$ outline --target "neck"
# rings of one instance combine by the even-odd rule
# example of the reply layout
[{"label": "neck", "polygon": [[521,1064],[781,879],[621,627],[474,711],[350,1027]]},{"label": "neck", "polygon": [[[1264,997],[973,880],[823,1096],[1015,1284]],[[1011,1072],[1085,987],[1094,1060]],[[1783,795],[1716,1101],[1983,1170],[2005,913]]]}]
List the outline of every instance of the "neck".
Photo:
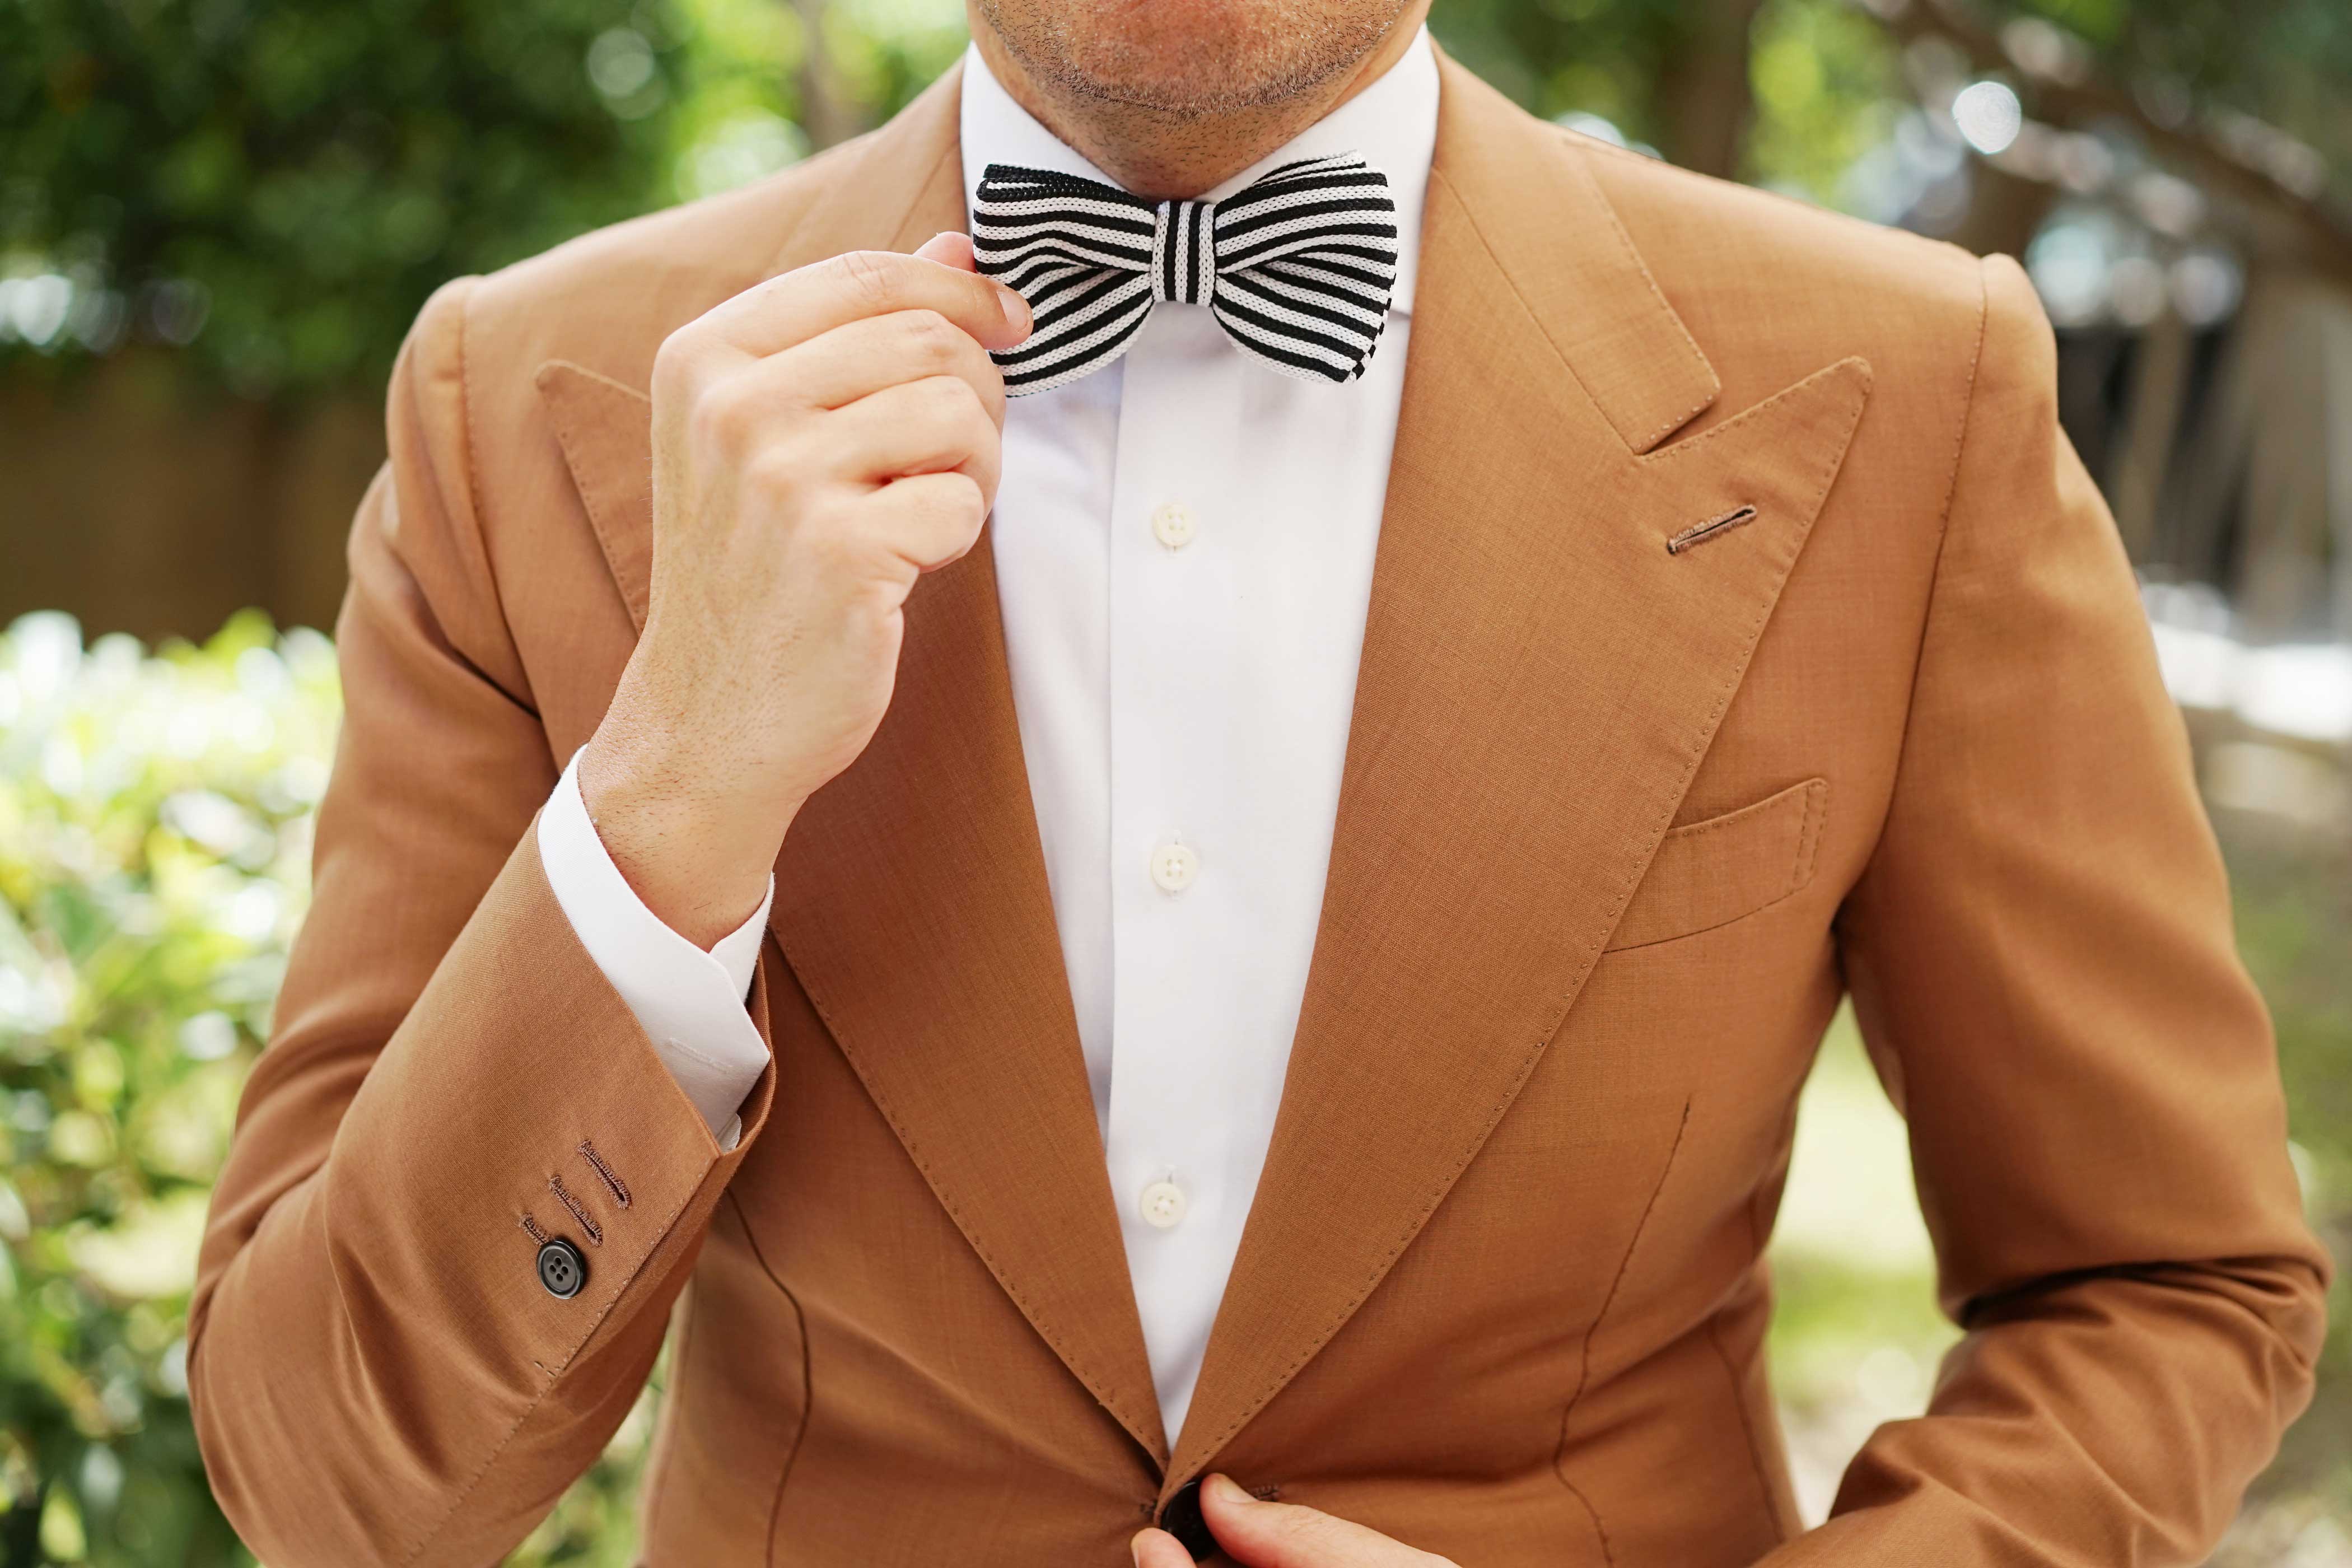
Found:
[{"label": "neck", "polygon": [[1192,199],[1272,153],[1377,80],[1412,46],[1431,0],[1411,0],[1376,46],[1350,68],[1293,96],[1224,114],[1181,114],[1147,106],[1059,90],[1025,69],[968,0],[968,15],[974,44],[1013,100],[1054,134],[1128,190],[1152,199]]}]

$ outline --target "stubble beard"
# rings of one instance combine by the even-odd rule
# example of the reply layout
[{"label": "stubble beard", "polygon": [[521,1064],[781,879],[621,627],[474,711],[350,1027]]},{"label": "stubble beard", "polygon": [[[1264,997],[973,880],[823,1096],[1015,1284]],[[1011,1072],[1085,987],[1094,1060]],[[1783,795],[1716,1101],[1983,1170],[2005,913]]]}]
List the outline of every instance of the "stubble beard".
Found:
[{"label": "stubble beard", "polygon": [[1374,49],[1408,1],[1388,0],[1377,14],[1333,16],[1262,4],[1205,37],[1159,37],[1121,29],[1109,17],[1150,6],[1154,0],[1088,6],[1083,16],[1097,27],[1075,26],[1067,15],[1037,15],[1004,0],[977,0],[979,9],[1009,54],[1041,89],[1057,97],[1120,106],[1180,122],[1244,118],[1260,114],[1307,94],[1346,72]]}]

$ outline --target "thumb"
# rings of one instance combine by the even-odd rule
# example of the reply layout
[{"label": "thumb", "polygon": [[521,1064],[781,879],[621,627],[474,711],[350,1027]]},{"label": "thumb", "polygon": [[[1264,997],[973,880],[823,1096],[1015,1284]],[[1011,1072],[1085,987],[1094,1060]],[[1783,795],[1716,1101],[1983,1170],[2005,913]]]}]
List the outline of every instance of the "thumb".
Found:
[{"label": "thumb", "polygon": [[1444,1562],[1365,1527],[1305,1506],[1258,1500],[1221,1473],[1206,1479],[1200,1492],[1203,1515],[1221,1549],[1246,1568],[1427,1568]]},{"label": "thumb", "polygon": [[1193,1568],[1193,1560],[1190,1552],[1174,1535],[1155,1528],[1140,1531],[1129,1542],[1135,1568]]},{"label": "thumb", "polygon": [[[913,252],[914,256],[969,273],[979,273],[972,240],[967,234],[953,230],[938,233]],[[1034,328],[1033,310],[1024,296],[1003,282],[992,279],[990,285],[1014,335],[1009,342],[1016,343],[1025,338]]]},{"label": "thumb", "polygon": [[912,254],[968,272],[977,270],[971,241],[966,234],[950,230],[936,234]]}]

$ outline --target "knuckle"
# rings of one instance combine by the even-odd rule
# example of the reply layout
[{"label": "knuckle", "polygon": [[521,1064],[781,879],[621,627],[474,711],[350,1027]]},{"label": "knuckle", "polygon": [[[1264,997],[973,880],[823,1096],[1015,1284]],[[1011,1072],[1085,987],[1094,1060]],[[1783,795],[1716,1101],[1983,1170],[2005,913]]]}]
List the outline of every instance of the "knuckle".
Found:
[{"label": "knuckle", "polygon": [[656,352],[652,372],[652,385],[657,391],[673,395],[691,388],[702,355],[703,341],[694,323],[688,323],[673,331],[664,338]]},{"label": "knuckle", "polygon": [[982,392],[966,385],[972,439],[985,449],[993,450],[998,448],[1002,437],[1001,426],[997,414],[991,406],[988,397]]},{"label": "knuckle", "polygon": [[958,339],[964,335],[947,317],[933,309],[922,308],[905,312],[904,329],[910,349],[928,363],[944,363],[952,357]]},{"label": "knuckle", "polygon": [[810,531],[806,545],[818,570],[833,578],[863,578],[873,550],[867,540],[867,531],[847,513],[826,512],[820,526]]},{"label": "knuckle", "polygon": [[934,374],[910,384],[909,393],[916,399],[920,416],[929,423],[944,426],[957,423],[972,399],[969,387],[959,376]]},{"label": "knuckle", "polygon": [[744,443],[751,436],[755,417],[753,402],[744,390],[740,378],[726,378],[703,388],[694,400],[691,419],[696,434],[714,445],[730,448]]},{"label": "knuckle", "polygon": [[939,488],[940,502],[942,511],[951,519],[975,525],[986,508],[985,496],[979,483],[970,476],[960,472],[953,472],[942,477],[948,481]]},{"label": "knuckle", "polygon": [[892,293],[895,270],[887,253],[867,250],[845,252],[830,263],[842,286],[853,299],[870,310],[885,302]]},{"label": "knuckle", "polygon": [[756,492],[772,498],[784,494],[797,488],[804,469],[793,452],[780,444],[761,449],[746,462],[741,470],[743,483]]},{"label": "knuckle", "polygon": [[919,306],[906,313],[906,328],[919,343],[928,343],[942,348],[957,339],[957,326],[945,316],[927,306]]},{"label": "knuckle", "polygon": [[993,461],[1001,455],[1003,437],[1000,423],[982,395],[967,386],[965,395],[965,413],[962,418],[962,438],[974,456]]},{"label": "knuckle", "polygon": [[838,566],[845,559],[855,531],[841,506],[818,500],[797,520],[791,532],[792,547],[800,560],[820,571]]},{"label": "knuckle", "polygon": [[950,374],[937,378],[941,384],[940,395],[942,406],[951,412],[959,419],[967,420],[974,416],[988,418],[985,404],[979,391],[964,376]]}]

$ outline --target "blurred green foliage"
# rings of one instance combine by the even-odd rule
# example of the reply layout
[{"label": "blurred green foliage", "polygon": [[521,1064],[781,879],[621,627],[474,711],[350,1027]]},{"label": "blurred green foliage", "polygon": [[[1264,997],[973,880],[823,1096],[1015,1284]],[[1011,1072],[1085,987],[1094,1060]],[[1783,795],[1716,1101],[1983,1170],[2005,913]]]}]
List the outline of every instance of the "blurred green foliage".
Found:
[{"label": "blurred green foliage", "polygon": [[[490,269],[598,226],[769,172],[806,151],[794,120],[796,75],[807,45],[797,11],[769,0],[0,0],[0,275],[42,269],[74,285],[56,297],[73,316],[50,331],[100,351],[138,339],[188,347],[191,366],[244,394],[287,394],[381,379],[407,324],[432,289],[456,274]],[[825,18],[830,65],[865,119],[878,120],[950,58],[962,41],[958,5],[885,0],[835,7]],[[43,356],[0,333],[0,369],[23,369]]]},{"label": "blurred green foliage", "polygon": [[[674,56],[608,42],[628,36],[635,0],[15,0],[0,17],[0,245],[36,247],[115,284],[131,329],[167,342],[194,338],[200,361],[247,390],[308,384],[384,367],[404,325],[430,289],[453,273],[499,265],[646,206],[658,169],[663,131],[649,112],[673,90]],[[665,25],[670,5],[652,0],[648,25]]]},{"label": "blurred green foliage", "polygon": [[[2281,1455],[2260,1486],[2264,1494],[2309,1500],[2339,1525],[2340,1562],[2352,1562],[2352,844],[2315,842],[2257,818],[2222,813],[2218,822],[2231,871],[2241,950],[2273,1015],[2290,1110],[2290,1125],[2310,1211],[2339,1266],[2317,1400],[2287,1437]],[[2249,1556],[2247,1565],[2273,1560]]]},{"label": "blurred green foliage", "polygon": [[152,657],[129,637],[106,637],[86,651],[68,617],[26,616],[0,642],[0,1105],[8,1155],[0,1204],[0,1492],[5,1492],[5,1560],[205,1565],[235,1561],[236,1543],[207,1498],[184,1403],[184,1312],[208,1187],[224,1153],[237,1091],[267,1026],[286,943],[304,907],[310,811],[321,788],[338,703],[332,648],[315,633],[278,639],[257,619],[236,621],[203,648],[173,647]]}]

